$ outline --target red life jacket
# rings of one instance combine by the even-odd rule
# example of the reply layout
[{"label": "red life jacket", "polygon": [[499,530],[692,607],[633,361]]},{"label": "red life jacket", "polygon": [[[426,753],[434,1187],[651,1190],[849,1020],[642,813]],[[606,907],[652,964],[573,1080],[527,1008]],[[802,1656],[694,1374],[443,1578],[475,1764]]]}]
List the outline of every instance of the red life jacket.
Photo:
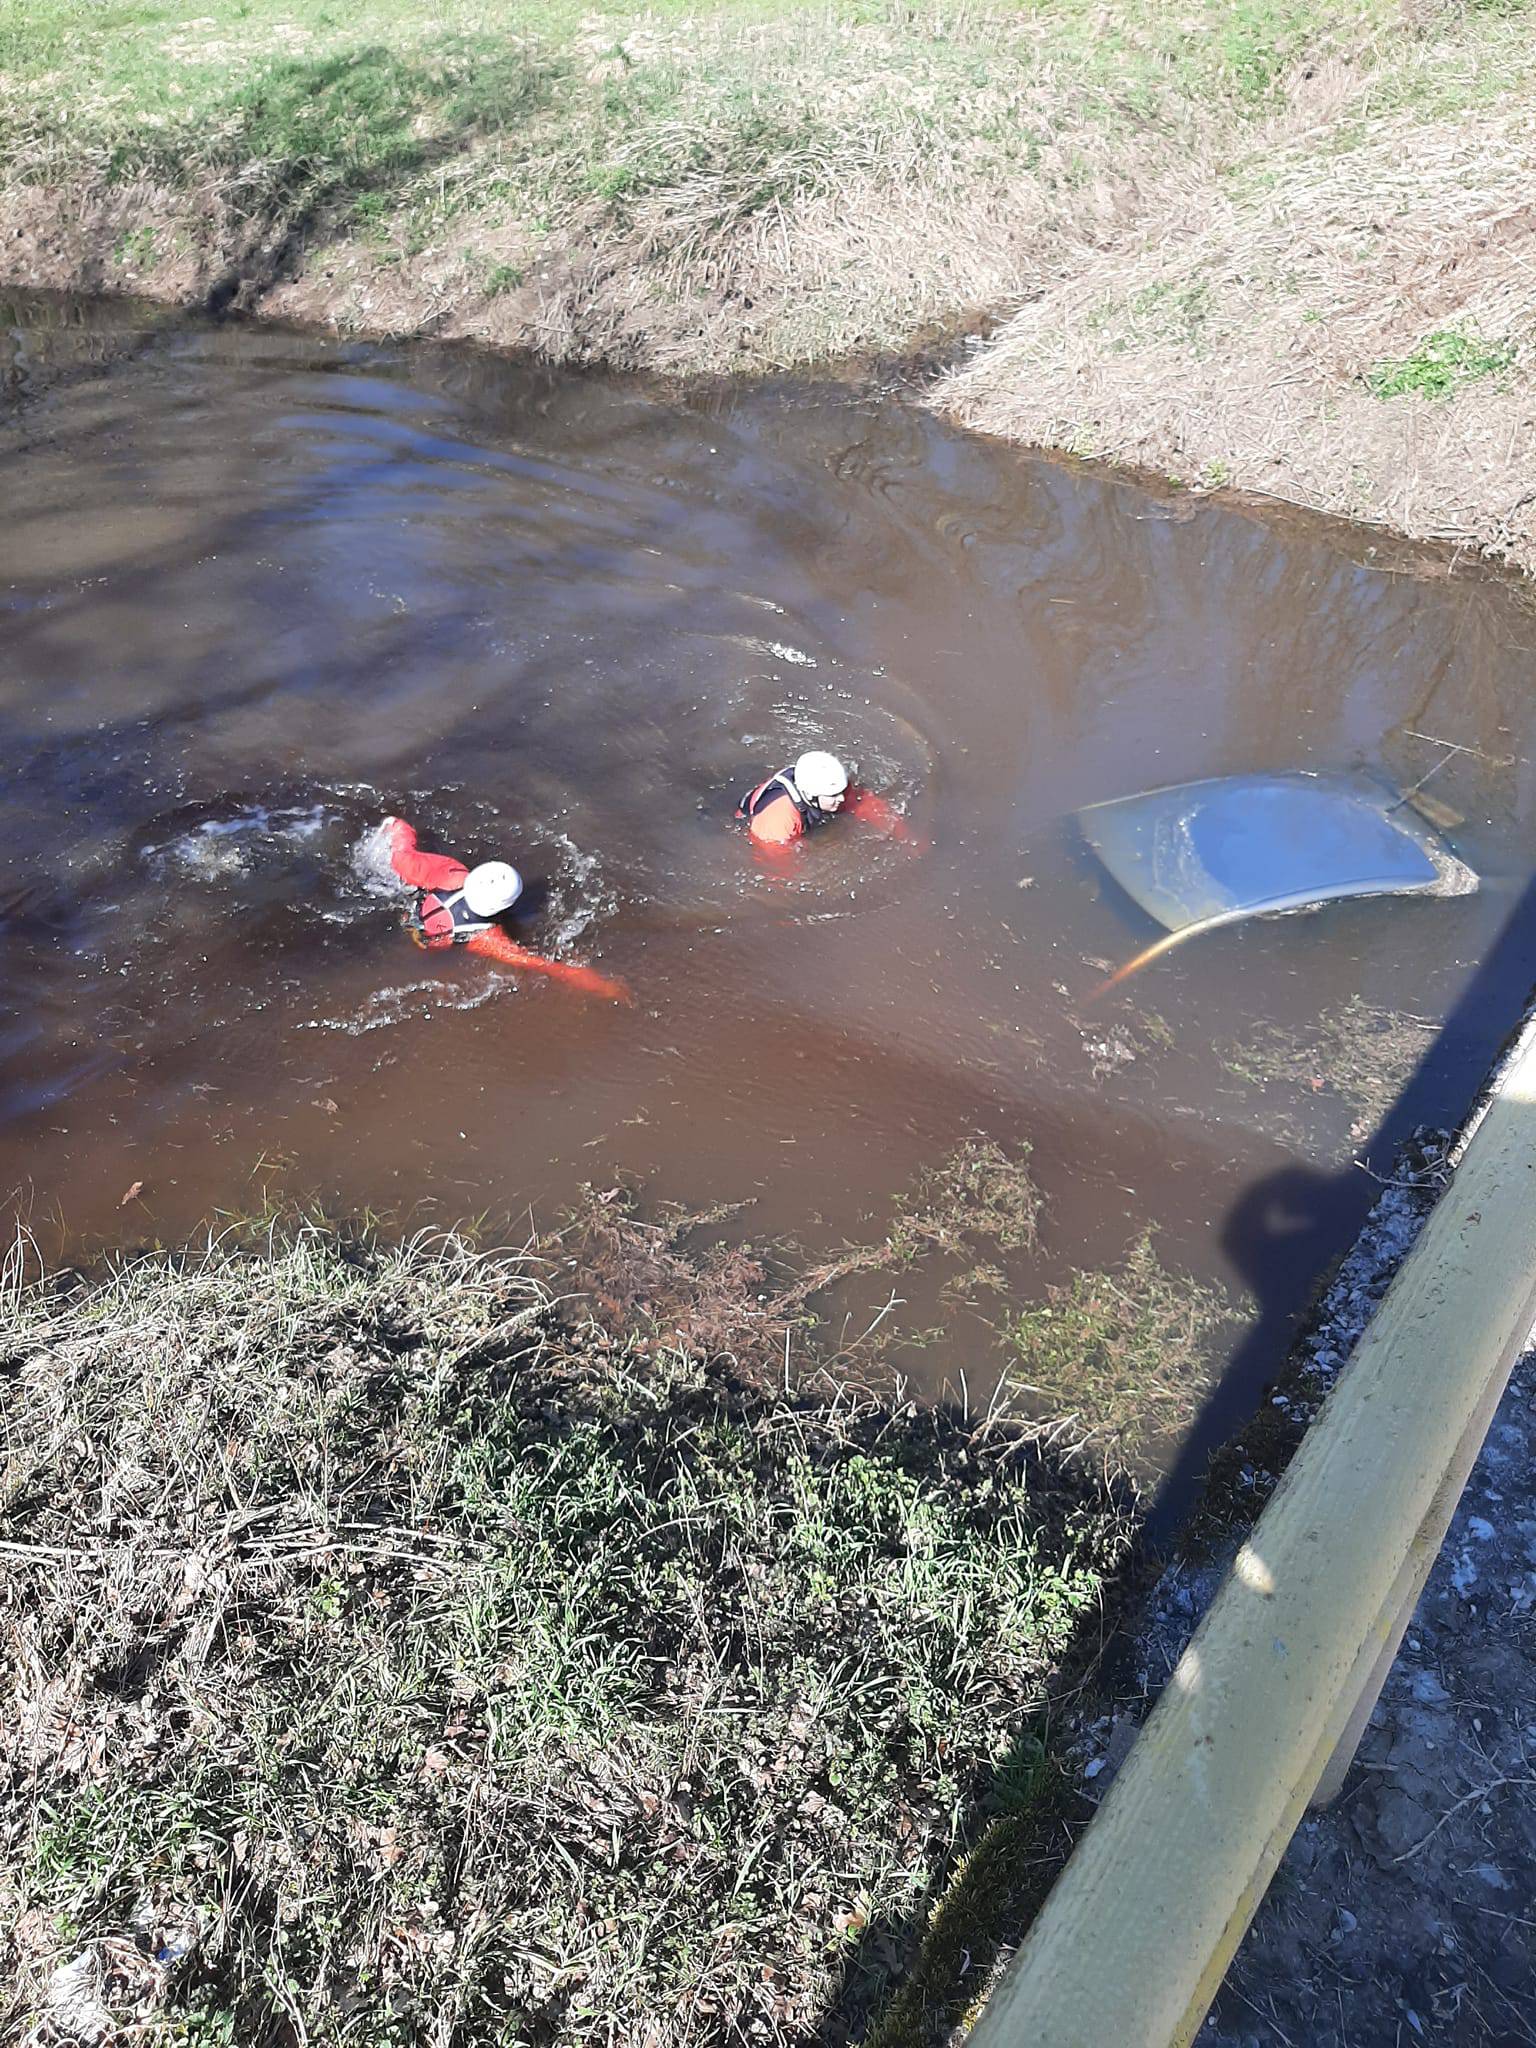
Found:
[{"label": "red life jacket", "polygon": [[747,824],[779,802],[789,802],[798,814],[802,830],[809,831],[829,821],[829,815],[807,802],[800,794],[788,773],[782,771],[758,785],[743,798],[735,814],[737,821]]},{"label": "red life jacket", "polygon": [[461,890],[446,894],[435,891],[420,891],[407,921],[407,927],[415,943],[427,949],[444,949],[491,929],[492,921],[478,918],[468,906]]}]

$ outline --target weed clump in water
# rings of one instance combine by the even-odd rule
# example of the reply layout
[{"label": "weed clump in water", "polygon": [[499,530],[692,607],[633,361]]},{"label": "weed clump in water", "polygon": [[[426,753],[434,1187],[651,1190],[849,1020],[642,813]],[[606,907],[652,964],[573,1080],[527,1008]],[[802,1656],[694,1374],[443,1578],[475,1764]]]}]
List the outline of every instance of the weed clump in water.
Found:
[{"label": "weed clump in water", "polygon": [[85,1284],[16,1286],[5,1305],[2,1605],[9,1642],[0,1748],[12,1785],[0,1890],[11,1947],[5,2031],[63,2043],[172,2014],[191,2039],[300,2035],[313,2044],[435,2038],[623,2043],[808,2040],[824,2022],[856,1945],[877,1978],[899,1964],[904,1929],[967,1840],[976,1801],[1049,1693],[1126,1550],[1125,1522],[1083,1476],[1052,1468],[1022,1432],[850,1400],[789,1398],[697,1354],[614,1341],[516,1257],[480,1255],[451,1235],[387,1251],[305,1226],[253,1253],[225,1240],[181,1261],[155,1255]]},{"label": "weed clump in water", "polygon": [[[747,1244],[702,1240],[708,1228],[741,1213],[741,1203],[699,1211],[672,1209],[653,1219],[642,1214],[633,1188],[585,1189],[566,1233],[577,1248],[573,1263],[612,1336],[620,1336],[642,1319],[688,1353],[767,1362],[773,1382],[780,1380],[786,1337],[818,1320],[810,1308],[813,1298],[857,1276],[908,1268],[928,1254],[975,1259],[979,1246],[998,1256],[1036,1252],[1043,1199],[1028,1169],[1029,1145],[1021,1142],[1012,1156],[994,1141],[975,1139],[960,1147],[897,1200],[891,1224],[882,1237],[814,1259],[793,1243],[757,1250]],[[995,1266],[985,1264],[966,1277],[998,1289],[1005,1278]]]},{"label": "weed clump in water", "polygon": [[963,1251],[966,1239],[984,1239],[1000,1255],[1036,1252],[1043,1198],[1027,1164],[1031,1147],[1020,1142],[1013,1157],[992,1141],[974,1141],[958,1150],[938,1168],[921,1178],[911,1199],[902,1203],[890,1236],[897,1257],[905,1260],[932,1249]]},{"label": "weed clump in water", "polygon": [[[1214,1050],[1221,1065],[1250,1087],[1290,1089],[1298,1103],[1319,1095],[1339,1101],[1349,1113],[1348,1142],[1358,1144],[1378,1127],[1435,1038],[1437,1028],[1429,1018],[1379,1008],[1352,994],[1344,1003],[1319,1015],[1310,1029],[1293,1033],[1261,1020],[1239,1039],[1219,1043]],[[1304,1118],[1282,1107],[1270,1115],[1276,1133],[1302,1143],[1308,1130]]]},{"label": "weed clump in water", "polygon": [[1209,1389],[1209,1368],[1219,1335],[1235,1321],[1232,1305],[1224,1294],[1161,1266],[1147,1232],[1134,1243],[1119,1270],[1076,1271],[1068,1283],[1048,1286],[1045,1300],[1012,1317],[1007,1332],[1018,1363],[1011,1385],[1049,1416],[1058,1441],[1076,1438],[1079,1447],[1102,1457],[1108,1470],[1133,1474],[1147,1471],[1154,1452],[1176,1441],[1191,1426]]}]

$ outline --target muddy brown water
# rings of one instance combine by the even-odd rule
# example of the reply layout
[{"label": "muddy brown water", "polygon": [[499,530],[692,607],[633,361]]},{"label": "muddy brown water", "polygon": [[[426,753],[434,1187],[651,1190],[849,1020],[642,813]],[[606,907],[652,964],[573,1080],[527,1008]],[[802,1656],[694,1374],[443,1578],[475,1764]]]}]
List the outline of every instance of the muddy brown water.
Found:
[{"label": "muddy brown water", "polygon": [[[337,1211],[548,1221],[581,1184],[641,1180],[651,1201],[751,1203],[744,1228],[824,1247],[878,1230],[911,1178],[975,1135],[1028,1146],[1046,1199],[1043,1253],[1018,1287],[1118,1256],[1152,1222],[1164,1261],[1256,1295],[1271,1339],[1369,1199],[1352,1108],[1327,1073],[1268,1082],[1230,1054],[1260,1023],[1301,1043],[1350,999],[1452,1028],[1411,1107],[1419,1116],[1458,1110],[1523,994],[1519,958],[1487,968],[1532,876],[1534,620],[1502,583],[1341,526],[1186,499],[963,435],[908,404],[814,383],[678,393],[423,347],[394,349],[38,297],[0,306],[0,704],[4,738],[0,1184],[41,1236],[74,1248],[179,1237],[264,1195],[316,1194]],[[1429,788],[1466,817],[1452,842],[1486,879],[1471,900],[1366,902],[1228,929],[1187,945],[1092,1010],[1087,992],[1154,933],[1084,855],[1070,820],[1078,805],[1196,776],[1274,768],[1369,768],[1406,784],[1440,765]],[[627,977],[639,1002],[619,1011],[460,957],[418,953],[353,865],[359,836],[388,809],[467,858],[510,856],[536,881],[519,934]],[[827,743],[903,805],[932,848],[919,856],[845,824],[816,837],[785,879],[764,874],[729,822],[739,791],[807,745]],[[959,1333],[905,1361],[921,1384],[997,1367],[919,1278],[896,1315]]]}]

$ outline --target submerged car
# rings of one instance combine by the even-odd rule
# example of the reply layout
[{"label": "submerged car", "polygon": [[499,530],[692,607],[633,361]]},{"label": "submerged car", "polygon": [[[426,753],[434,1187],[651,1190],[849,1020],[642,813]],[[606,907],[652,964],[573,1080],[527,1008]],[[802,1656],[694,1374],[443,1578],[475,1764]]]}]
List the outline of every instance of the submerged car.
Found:
[{"label": "submerged car", "polygon": [[1244,918],[1302,910],[1349,897],[1385,894],[1464,895],[1477,889],[1478,877],[1411,808],[1409,798],[1365,774],[1294,772],[1212,778],[1089,806],[1076,815],[1088,844],[1114,879],[1168,934],[1119,971],[1108,986],[1186,938]]}]

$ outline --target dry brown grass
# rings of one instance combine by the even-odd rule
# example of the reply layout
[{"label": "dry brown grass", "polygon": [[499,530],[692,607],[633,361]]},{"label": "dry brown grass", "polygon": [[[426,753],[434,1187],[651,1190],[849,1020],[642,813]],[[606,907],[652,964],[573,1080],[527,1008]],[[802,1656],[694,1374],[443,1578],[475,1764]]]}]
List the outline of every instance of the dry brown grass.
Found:
[{"label": "dry brown grass", "polygon": [[[36,2048],[297,2041],[323,2048],[555,2041],[574,2048],[704,2048],[726,2040],[778,2048],[834,2039],[902,1965],[930,1894],[1004,1801],[1026,1823],[1043,1773],[1036,1717],[1099,1646],[1103,1595],[1128,1556],[1125,1514],[1091,1479],[1042,1455],[1030,1432],[829,1393],[761,1392],[724,1363],[593,1330],[578,1296],[557,1300],[526,1255],[483,1255],[452,1235],[386,1248],[304,1223],[246,1249],[231,1235],[183,1256],[132,1260],[86,1283],[41,1278],[18,1256],[0,1277],[0,2037]],[[669,1280],[666,1257],[641,1261],[640,1289]]]},{"label": "dry brown grass", "polygon": [[[1233,486],[1485,551],[1528,569],[1536,564],[1536,204],[1536,69],[1530,52],[1502,49],[1464,83],[1468,99],[1427,117],[1421,98],[1439,74],[1449,99],[1466,52],[1448,40],[1418,52],[1412,77],[1340,67],[1308,82],[1290,117],[1237,163],[1207,152],[1161,175],[1133,219],[1099,248],[1081,248],[970,364],[948,376],[934,395],[939,408],[979,430],[1158,470],[1196,487]],[[1377,394],[1382,365],[1410,363],[1427,342],[1449,334],[1490,367],[1446,393]]]}]

